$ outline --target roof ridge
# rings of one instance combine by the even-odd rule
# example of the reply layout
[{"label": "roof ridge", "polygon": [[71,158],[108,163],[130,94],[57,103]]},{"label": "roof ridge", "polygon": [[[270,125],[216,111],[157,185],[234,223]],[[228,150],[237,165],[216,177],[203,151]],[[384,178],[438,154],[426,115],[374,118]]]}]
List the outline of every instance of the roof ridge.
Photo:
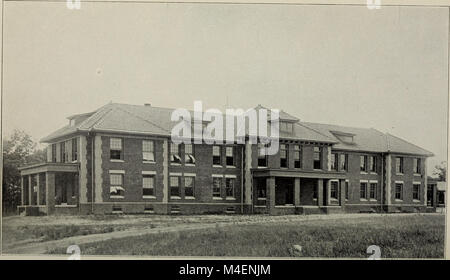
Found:
[{"label": "roof ridge", "polygon": [[[95,112],[94,110],[94,114],[93,114],[81,122],[77,127],[77,129],[82,128],[83,125],[89,121],[93,119],[99,115],[103,112],[104,112],[106,108],[115,103],[108,103],[98,108]],[[101,118],[100,116],[99,119],[93,121],[95,122],[89,127],[86,129],[89,129],[95,126]],[[110,111],[106,111],[105,114],[109,112]],[[112,110],[112,109],[113,108],[109,109]]]}]

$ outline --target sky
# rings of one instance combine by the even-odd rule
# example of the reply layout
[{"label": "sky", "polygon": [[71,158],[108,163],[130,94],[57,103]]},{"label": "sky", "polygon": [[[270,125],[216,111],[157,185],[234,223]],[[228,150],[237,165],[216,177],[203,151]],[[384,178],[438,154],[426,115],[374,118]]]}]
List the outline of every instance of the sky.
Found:
[{"label": "sky", "polygon": [[267,107],[282,109],[304,121],[373,128],[401,137],[434,153],[436,157],[430,158],[428,172],[432,172],[433,166],[447,159],[448,78],[448,9],[433,7],[383,7],[372,11],[363,6],[253,5],[219,4],[102,3],[81,3],[81,10],[69,10],[64,3],[40,2],[4,2],[3,71],[3,135],[7,137],[16,128],[30,133],[36,141],[68,123],[67,117],[73,114],[93,111],[111,101],[132,104],[150,103],[155,106],[193,109],[193,101],[202,100],[205,109],[230,107],[247,109],[260,104]]}]

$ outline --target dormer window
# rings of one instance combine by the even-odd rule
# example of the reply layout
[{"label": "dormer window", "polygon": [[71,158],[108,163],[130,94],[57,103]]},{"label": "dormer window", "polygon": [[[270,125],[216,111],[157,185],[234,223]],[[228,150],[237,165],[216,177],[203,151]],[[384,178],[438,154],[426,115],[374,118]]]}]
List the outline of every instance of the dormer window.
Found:
[{"label": "dormer window", "polygon": [[330,131],[332,134],[342,142],[348,144],[354,144],[354,138],[355,134],[345,132],[337,131]]},{"label": "dormer window", "polygon": [[280,121],[279,125],[280,127],[280,131],[290,133],[294,132],[293,131],[293,124],[292,122],[288,122]]}]

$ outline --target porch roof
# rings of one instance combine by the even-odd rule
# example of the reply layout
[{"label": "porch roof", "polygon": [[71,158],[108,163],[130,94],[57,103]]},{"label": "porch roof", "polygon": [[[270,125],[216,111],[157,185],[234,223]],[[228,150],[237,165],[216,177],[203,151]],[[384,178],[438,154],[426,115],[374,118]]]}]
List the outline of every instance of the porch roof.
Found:
[{"label": "porch roof", "polygon": [[312,170],[311,171],[305,170],[301,171],[297,170],[275,169],[255,168],[257,169],[252,169],[253,175],[256,177],[291,177],[310,178],[333,179],[344,179],[347,177],[344,173],[332,171]]},{"label": "porch roof", "polygon": [[78,167],[78,163],[63,163],[47,162],[43,162],[45,163],[41,163],[25,166],[19,167],[22,176],[25,175],[35,174],[45,172],[68,172],[77,173],[79,168]]}]

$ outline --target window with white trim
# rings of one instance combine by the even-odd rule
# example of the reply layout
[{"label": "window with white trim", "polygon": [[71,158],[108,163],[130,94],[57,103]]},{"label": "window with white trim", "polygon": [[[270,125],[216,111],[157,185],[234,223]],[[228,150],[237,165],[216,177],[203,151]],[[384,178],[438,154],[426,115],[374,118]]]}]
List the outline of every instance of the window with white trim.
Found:
[{"label": "window with white trim", "polygon": [[222,165],[221,160],[221,147],[216,145],[214,146],[213,147],[213,165]]},{"label": "window with white trim", "polygon": [[143,175],[143,196],[146,197],[151,196],[155,196],[154,190],[154,186],[155,176],[153,175]]},{"label": "window with white trim", "polygon": [[403,200],[403,183],[395,183],[395,199],[399,200]]},{"label": "window with white trim", "polygon": [[340,154],[340,171],[346,171],[347,169],[348,158],[348,154]]},{"label": "window with white trim", "polygon": [[420,200],[420,188],[421,184],[419,183],[413,183],[413,200]]},{"label": "window with white trim", "polygon": [[184,185],[185,197],[194,197],[195,183],[195,177],[193,176],[188,176],[184,177]]},{"label": "window with white trim", "polygon": [[415,174],[421,174],[421,159],[419,158],[414,158],[413,161],[413,169]]},{"label": "window with white trim", "polygon": [[221,177],[213,177],[213,190],[212,188],[213,197],[219,198],[221,197],[221,193],[222,179]]},{"label": "window with white trim", "polygon": [[366,199],[367,197],[367,182],[360,182],[360,199]]},{"label": "window with white trim", "polygon": [[294,168],[301,168],[301,163],[302,153],[301,146],[299,145],[294,145]]},{"label": "window with white trim", "polygon": [[338,167],[338,154],[336,153],[331,153],[331,170],[337,171]]},{"label": "window with white trim", "polygon": [[404,169],[403,166],[403,157],[396,157],[396,173],[401,174],[403,174]]},{"label": "window with white trim", "polygon": [[185,164],[195,164],[196,161],[194,155],[194,146],[191,144],[185,144],[184,148],[185,156]]},{"label": "window with white trim", "polygon": [[61,142],[60,145],[61,158],[61,162],[65,163],[66,161],[67,163],[67,153],[66,144],[65,142]]},{"label": "window with white trim", "polygon": [[150,140],[143,140],[142,144],[143,154],[143,161],[148,162],[153,162],[155,161],[154,150],[154,141]]},{"label": "window with white trim", "polygon": [[226,149],[226,165],[229,166],[233,166],[235,165],[234,160],[234,147],[232,146],[227,146]]},{"label": "window with white trim", "polygon": [[313,168],[316,169],[322,169],[322,147],[314,147],[313,152]]},{"label": "window with white trim", "polygon": [[338,194],[339,189],[338,182],[336,181],[331,181],[330,184],[330,198],[334,199],[338,199],[339,195]]},{"label": "window with white trim", "polygon": [[170,176],[170,196],[173,197],[180,197],[180,176]]},{"label": "window with white trim", "polygon": [[119,174],[111,173],[110,176],[110,198],[119,197],[123,198],[124,197],[123,178],[123,174]]},{"label": "window with white trim", "polygon": [[361,155],[360,158],[360,171],[363,172],[367,172],[367,156],[365,155]]},{"label": "window with white trim", "polygon": [[377,183],[375,182],[370,182],[369,194],[369,198],[375,200],[376,198]]},{"label": "window with white trim", "polygon": [[171,143],[170,146],[170,162],[173,163],[177,164],[181,164],[181,160],[179,148],[179,144]]},{"label": "window with white trim", "polygon": [[78,140],[77,138],[73,138],[72,141],[72,161],[77,161],[78,159]]},{"label": "window with white trim", "polygon": [[225,183],[226,181],[226,197],[229,198],[234,198],[235,196],[235,178],[226,178]]},{"label": "window with white trim", "polygon": [[258,156],[258,167],[267,167],[267,155],[265,153],[265,144],[261,143],[258,143],[258,150],[257,148]]},{"label": "window with white trim", "polygon": [[369,159],[369,171],[372,172],[376,172],[377,170],[377,164],[376,157],[374,156],[370,156]]},{"label": "window with white trim", "polygon": [[122,139],[120,138],[110,138],[110,159],[113,160],[123,160],[123,154],[122,149],[123,151],[123,146]]},{"label": "window with white trim", "polygon": [[280,144],[280,167],[283,168],[287,168],[288,166],[288,145],[284,144]]}]

